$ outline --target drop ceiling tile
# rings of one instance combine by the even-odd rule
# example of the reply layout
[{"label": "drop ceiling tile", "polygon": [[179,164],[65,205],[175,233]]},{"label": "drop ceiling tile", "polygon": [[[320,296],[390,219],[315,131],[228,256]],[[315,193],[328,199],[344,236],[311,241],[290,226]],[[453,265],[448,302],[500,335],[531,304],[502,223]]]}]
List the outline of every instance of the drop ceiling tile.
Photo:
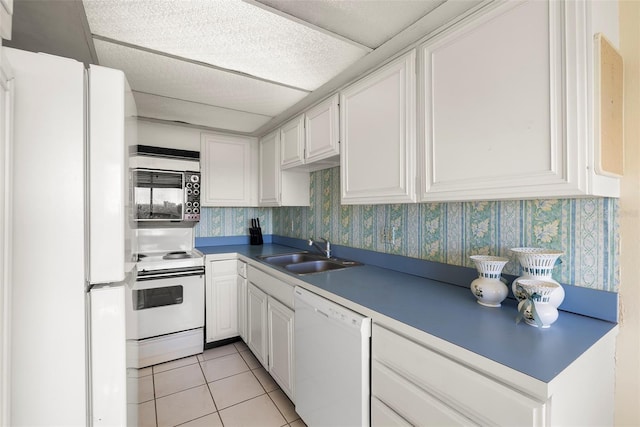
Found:
[{"label": "drop ceiling tile", "polygon": [[84,4],[91,32],[96,35],[207,63],[308,90],[314,90],[369,52],[367,49],[251,4],[236,0],[213,1],[209,0],[167,1],[85,0]]},{"label": "drop ceiling tile", "polygon": [[359,0],[344,0],[338,1],[316,0],[255,0],[258,2],[291,15],[366,46],[375,49],[446,1],[447,0],[371,0],[367,1]]},{"label": "drop ceiling tile", "polygon": [[206,105],[142,93],[134,92],[139,117],[181,122],[218,129],[247,133],[251,133],[269,121],[271,117]]},{"label": "drop ceiling tile", "polygon": [[306,96],[307,92],[208,67],[100,40],[93,39],[100,65],[123,70],[133,90],[158,95],[268,116],[274,116],[291,106]]}]

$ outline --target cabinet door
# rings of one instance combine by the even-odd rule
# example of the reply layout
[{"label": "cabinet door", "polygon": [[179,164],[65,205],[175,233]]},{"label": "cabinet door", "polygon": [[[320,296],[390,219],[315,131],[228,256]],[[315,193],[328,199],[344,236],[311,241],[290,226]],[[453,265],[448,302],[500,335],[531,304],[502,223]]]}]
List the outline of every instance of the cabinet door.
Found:
[{"label": "cabinet door", "polygon": [[238,328],[238,332],[243,341],[247,342],[247,284],[248,280],[244,277],[238,276],[237,279],[237,285],[238,293],[237,302]]},{"label": "cabinet door", "polygon": [[[375,360],[372,365],[372,392],[388,409],[392,408],[399,419],[405,419],[410,421],[412,425],[459,426],[481,425],[464,416],[415,384],[392,371]],[[372,420],[372,426],[379,425],[385,425]],[[386,416],[391,416],[391,412],[386,412]]]},{"label": "cabinet door", "polygon": [[294,343],[294,312],[273,298],[269,297],[268,302],[268,330],[269,338],[268,342],[269,350],[269,371],[271,375],[293,402],[294,400],[294,357],[293,353]]},{"label": "cabinet door", "polygon": [[321,164],[317,168],[310,165],[309,170],[318,170],[339,165],[339,96],[336,95],[312,108],[305,113],[305,132],[306,136],[305,141],[305,163],[310,164],[315,162]]},{"label": "cabinet door", "polygon": [[549,408],[546,402],[539,401],[522,392],[511,387],[498,378],[489,377],[478,371],[472,366],[466,366],[442,354],[384,328],[374,324],[372,334],[372,394],[410,422],[428,425],[513,425],[515,419],[520,426],[540,426],[545,425]]},{"label": "cabinet door", "polygon": [[281,154],[280,139],[281,131],[277,130],[260,139],[259,145],[260,155],[260,159],[259,206],[309,206],[310,200],[310,176],[308,171],[281,170],[280,163]]},{"label": "cabinet door", "polygon": [[409,427],[412,425],[390,408],[384,403],[374,396],[371,396],[371,426],[374,427],[382,426],[389,427],[393,426],[404,427]]},{"label": "cabinet door", "polygon": [[260,171],[259,176],[259,204],[262,206],[278,206],[280,203],[280,192],[281,185],[280,181],[281,177],[280,170],[280,131],[278,130],[267,135],[260,139],[259,144]]},{"label": "cabinet door", "polygon": [[304,164],[304,150],[305,144],[304,121],[304,115],[299,116],[283,125],[281,129],[281,169],[285,169]]},{"label": "cabinet door", "polygon": [[[12,142],[13,109],[13,83],[10,68],[6,60],[2,57],[4,52],[0,52],[0,92],[0,166],[0,224],[0,302],[0,335],[4,337],[0,340],[0,378],[9,378],[11,366],[9,356],[11,348],[7,345],[9,340],[5,338],[9,336],[12,327],[11,323],[9,305],[11,279],[10,270],[11,259],[12,225],[12,185],[11,181],[12,171],[12,152],[13,146]],[[9,425],[9,415],[4,403],[9,401],[8,388],[3,386],[0,390],[0,425]]]},{"label": "cabinet door", "polygon": [[214,134],[203,134],[201,140],[201,149],[202,189],[201,202],[203,206],[223,206],[227,207],[244,206],[255,206],[257,202],[257,189],[258,177],[256,172],[257,164],[257,140],[250,138],[218,135]]},{"label": "cabinet door", "polygon": [[268,369],[267,325],[267,295],[253,284],[249,282],[247,290],[247,336],[248,334],[247,344],[261,364]]},{"label": "cabinet door", "polygon": [[412,51],[345,89],[340,95],[340,114],[341,144],[340,162],[341,166],[341,199],[343,204],[363,204],[412,202],[416,201],[415,184],[416,143],[415,112],[415,52]]},{"label": "cabinet door", "polygon": [[206,277],[207,286],[206,289],[206,342],[212,342],[227,338],[238,336],[237,291],[238,287],[237,282],[237,267],[236,260],[225,260],[221,261],[209,261],[207,266]]},{"label": "cabinet door", "polygon": [[0,0],[0,37],[7,39],[11,39],[12,31],[13,0]]},{"label": "cabinet door", "polygon": [[520,2],[507,2],[461,26],[456,27],[419,48],[421,55],[420,79],[422,86],[420,101],[423,111],[425,143],[421,150],[421,200],[428,201],[470,200],[570,196],[589,194],[616,196],[615,178],[597,176],[589,162],[592,151],[592,120],[589,114],[592,36],[585,21],[585,2],[528,0]]}]

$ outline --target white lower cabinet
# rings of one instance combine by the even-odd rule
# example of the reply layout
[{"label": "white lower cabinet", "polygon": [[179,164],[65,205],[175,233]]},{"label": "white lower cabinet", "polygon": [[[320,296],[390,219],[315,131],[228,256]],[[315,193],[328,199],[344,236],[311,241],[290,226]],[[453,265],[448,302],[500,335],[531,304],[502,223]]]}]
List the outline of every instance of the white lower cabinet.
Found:
[{"label": "white lower cabinet", "polygon": [[568,425],[593,426],[614,425],[614,359],[616,331],[612,331],[588,349],[568,367],[548,382],[544,382],[427,335],[418,339],[410,329],[401,329],[411,338],[374,323],[372,331],[372,347],[371,396],[372,426],[407,425],[424,425],[561,426]]},{"label": "white lower cabinet", "polygon": [[206,342],[208,343],[227,338],[238,336],[238,315],[237,310],[238,288],[237,259],[223,260],[205,261],[206,289],[205,293],[206,299]]},{"label": "white lower cabinet", "polygon": [[294,311],[284,305],[273,298],[269,296],[267,312],[268,324],[269,371],[271,375],[281,387],[284,392],[293,400],[294,358],[293,342],[294,338]]},{"label": "white lower cabinet", "polygon": [[247,289],[247,339],[246,343],[261,364],[268,369],[267,324],[267,294],[250,282],[249,281]]},{"label": "white lower cabinet", "polygon": [[412,425],[384,403],[376,397],[371,397],[371,422],[372,426],[394,426],[409,427]]},{"label": "white lower cabinet", "polygon": [[294,322],[293,299],[293,286],[253,266],[249,266],[248,271],[247,314],[247,344],[256,357],[291,400],[295,402],[294,383]]},{"label": "white lower cabinet", "polygon": [[514,425],[515,420],[521,426],[545,426],[547,404],[522,393],[430,349],[374,324],[372,338],[372,395],[386,406],[385,410],[377,410],[372,419],[372,426],[385,425],[384,421],[390,417],[416,425]]},{"label": "white lower cabinet", "polygon": [[237,264],[238,269],[237,282],[237,288],[238,296],[237,300],[238,328],[239,335],[243,341],[247,342],[247,289],[248,285],[247,272],[247,263],[238,259]]}]

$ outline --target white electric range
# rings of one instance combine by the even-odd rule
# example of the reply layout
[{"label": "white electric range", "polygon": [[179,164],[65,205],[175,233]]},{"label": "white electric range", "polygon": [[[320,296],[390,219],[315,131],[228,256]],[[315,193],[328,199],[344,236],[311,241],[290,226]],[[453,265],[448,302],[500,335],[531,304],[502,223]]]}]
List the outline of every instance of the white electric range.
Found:
[{"label": "white electric range", "polygon": [[137,278],[127,295],[127,337],[130,348],[134,348],[130,362],[131,367],[141,368],[203,352],[204,342],[205,289],[204,276],[204,256],[193,248],[193,230],[189,228],[169,229],[137,229],[138,250],[136,266]]}]

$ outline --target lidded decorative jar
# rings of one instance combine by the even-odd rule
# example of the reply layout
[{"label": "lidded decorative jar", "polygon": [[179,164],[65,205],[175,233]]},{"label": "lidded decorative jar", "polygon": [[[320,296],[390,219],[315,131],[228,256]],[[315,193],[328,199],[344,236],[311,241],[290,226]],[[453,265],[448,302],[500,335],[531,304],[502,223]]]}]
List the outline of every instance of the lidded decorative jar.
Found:
[{"label": "lidded decorative jar", "polygon": [[512,282],[512,292],[518,301],[521,301],[527,297],[517,290],[517,284],[524,279],[536,279],[555,284],[558,286],[552,292],[549,303],[553,305],[555,308],[559,307],[564,299],[565,293],[563,288],[557,281],[552,278],[552,272],[555,265],[556,261],[563,253],[562,251],[542,248],[524,247],[510,249],[517,257],[523,270],[523,274]]},{"label": "lidded decorative jar", "polygon": [[501,273],[504,266],[509,260],[508,258],[485,255],[474,255],[470,257],[476,266],[478,273],[478,278],[472,281],[470,287],[471,291],[477,299],[479,304],[489,307],[500,307],[502,301],[508,296],[508,287],[501,280]]}]

